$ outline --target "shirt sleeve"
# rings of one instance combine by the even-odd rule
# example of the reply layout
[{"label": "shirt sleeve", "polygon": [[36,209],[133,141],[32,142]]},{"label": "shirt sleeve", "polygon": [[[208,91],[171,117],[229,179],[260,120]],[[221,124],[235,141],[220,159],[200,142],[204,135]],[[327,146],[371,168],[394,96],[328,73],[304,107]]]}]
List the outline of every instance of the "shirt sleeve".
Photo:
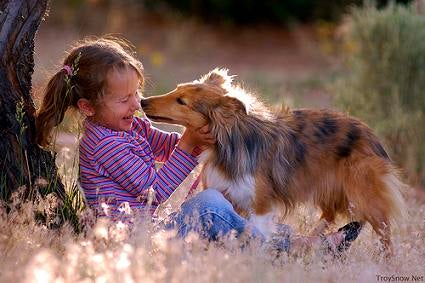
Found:
[{"label": "shirt sleeve", "polygon": [[164,162],[169,159],[175,147],[180,139],[180,134],[175,132],[166,132],[152,126],[148,120],[143,120],[145,128],[146,135],[146,139],[147,139],[153,153],[156,161],[160,162]]},{"label": "shirt sleeve", "polygon": [[109,136],[100,141],[94,154],[95,160],[98,164],[100,173],[110,178],[131,194],[135,196],[146,195],[151,186],[156,194],[156,200],[160,203],[168,199],[172,193],[183,181],[189,174],[197,164],[195,157],[188,153],[178,148],[174,148],[168,159],[158,171],[156,172],[154,163],[148,164],[143,157],[143,153],[134,145],[123,137]]}]

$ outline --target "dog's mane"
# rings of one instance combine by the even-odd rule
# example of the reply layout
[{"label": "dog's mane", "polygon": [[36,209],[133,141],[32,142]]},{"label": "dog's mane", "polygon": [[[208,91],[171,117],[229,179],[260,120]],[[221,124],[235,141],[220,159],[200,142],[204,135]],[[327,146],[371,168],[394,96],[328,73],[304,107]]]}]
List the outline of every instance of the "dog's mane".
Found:
[{"label": "dog's mane", "polygon": [[[220,87],[224,95],[233,99],[224,99],[222,103],[236,104],[241,103],[244,110],[220,105],[228,111],[212,111],[209,116],[212,134],[216,137],[217,142],[214,148],[215,153],[210,160],[216,167],[221,168],[222,172],[231,180],[236,181],[247,176],[253,176],[261,162],[272,162],[271,171],[264,173],[269,175],[273,183],[273,188],[276,194],[285,203],[288,208],[292,206],[292,196],[288,195],[286,188],[290,181],[290,177],[297,162],[296,155],[303,152],[303,146],[295,137],[293,132],[284,121],[289,114],[289,109],[284,107],[273,111],[269,108],[252,93],[248,91],[241,86],[233,83],[233,76],[227,75],[227,70],[215,69],[196,83],[209,84],[215,87]],[[234,103],[235,98],[239,103]]]},{"label": "dog's mane", "polygon": [[260,156],[266,156],[272,149],[275,140],[284,138],[284,134],[282,131],[282,125],[278,126],[277,123],[280,118],[280,111],[272,111],[261,101],[254,95],[238,85],[229,83],[232,78],[231,76],[225,77],[226,83],[222,83],[222,87],[227,92],[226,96],[232,97],[242,102],[245,107],[245,111],[238,111],[231,113],[233,119],[223,121],[216,117],[211,117],[213,118],[211,122],[214,135],[219,138],[217,140],[215,160],[216,165],[222,168],[224,173],[234,180],[244,176],[254,174]]}]

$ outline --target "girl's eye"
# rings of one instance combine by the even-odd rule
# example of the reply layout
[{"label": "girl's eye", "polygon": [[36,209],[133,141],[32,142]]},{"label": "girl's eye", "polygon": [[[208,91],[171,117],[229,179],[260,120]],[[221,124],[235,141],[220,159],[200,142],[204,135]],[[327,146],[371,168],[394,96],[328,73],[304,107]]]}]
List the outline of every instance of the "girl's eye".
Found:
[{"label": "girl's eye", "polygon": [[177,99],[177,103],[181,105],[186,105],[186,104],[180,97],[178,98]]}]

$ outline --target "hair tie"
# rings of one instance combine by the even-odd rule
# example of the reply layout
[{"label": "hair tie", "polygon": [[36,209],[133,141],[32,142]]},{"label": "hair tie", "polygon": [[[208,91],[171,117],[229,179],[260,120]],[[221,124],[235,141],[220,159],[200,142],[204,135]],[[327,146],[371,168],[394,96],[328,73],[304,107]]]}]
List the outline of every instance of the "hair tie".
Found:
[{"label": "hair tie", "polygon": [[67,65],[64,65],[62,69],[63,70],[65,70],[65,73],[70,76],[72,75],[72,70],[71,66]]}]

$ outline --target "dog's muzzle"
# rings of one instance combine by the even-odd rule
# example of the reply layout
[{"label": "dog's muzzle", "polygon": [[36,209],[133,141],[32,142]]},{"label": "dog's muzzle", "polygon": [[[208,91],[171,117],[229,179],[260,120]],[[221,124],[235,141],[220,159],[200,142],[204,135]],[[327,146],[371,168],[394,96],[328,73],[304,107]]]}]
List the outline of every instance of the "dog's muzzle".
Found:
[{"label": "dog's muzzle", "polygon": [[149,104],[148,99],[144,99],[142,98],[140,102],[141,107],[144,108],[148,106]]}]

